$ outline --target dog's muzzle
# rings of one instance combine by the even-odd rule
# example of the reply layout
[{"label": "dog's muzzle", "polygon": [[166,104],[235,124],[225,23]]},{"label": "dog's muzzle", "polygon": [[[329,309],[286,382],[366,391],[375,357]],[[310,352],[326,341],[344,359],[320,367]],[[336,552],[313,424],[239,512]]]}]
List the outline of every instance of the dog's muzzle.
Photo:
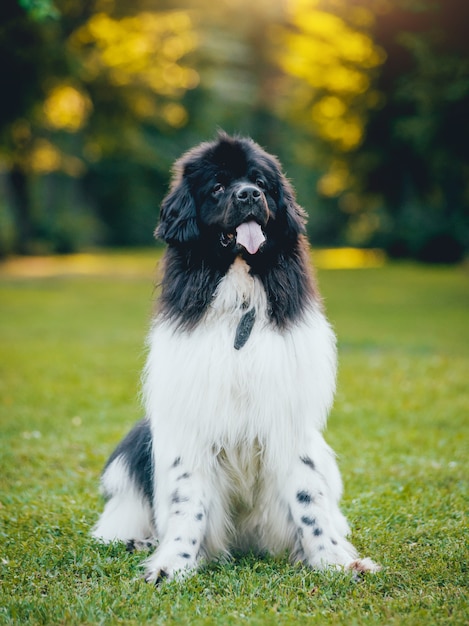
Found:
[{"label": "dog's muzzle", "polygon": [[[259,251],[266,240],[262,225],[267,223],[268,217],[268,209],[266,200],[263,192],[256,185],[247,183],[242,183],[235,191],[232,197],[232,205],[233,221],[237,218],[238,224],[231,229],[222,233],[220,238],[221,244],[225,247],[236,245],[243,247],[250,255],[254,255]],[[242,221],[239,222],[240,217]]]}]

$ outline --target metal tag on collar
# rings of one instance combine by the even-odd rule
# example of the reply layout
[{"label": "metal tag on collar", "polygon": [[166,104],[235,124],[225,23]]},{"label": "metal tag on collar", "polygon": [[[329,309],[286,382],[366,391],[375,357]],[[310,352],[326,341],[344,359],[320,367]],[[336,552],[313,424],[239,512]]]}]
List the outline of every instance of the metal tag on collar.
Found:
[{"label": "metal tag on collar", "polygon": [[236,331],[234,344],[234,348],[237,350],[241,349],[246,343],[249,338],[253,328],[255,321],[256,313],[255,308],[251,308],[245,313],[244,313],[239,322]]}]

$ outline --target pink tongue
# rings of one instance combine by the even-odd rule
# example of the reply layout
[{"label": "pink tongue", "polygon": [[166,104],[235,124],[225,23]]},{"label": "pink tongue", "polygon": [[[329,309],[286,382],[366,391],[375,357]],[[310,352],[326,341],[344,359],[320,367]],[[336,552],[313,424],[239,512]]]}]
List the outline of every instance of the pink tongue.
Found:
[{"label": "pink tongue", "polygon": [[265,240],[265,237],[259,224],[254,221],[249,221],[241,224],[236,228],[237,238],[237,243],[241,245],[252,255],[258,252],[261,245]]}]

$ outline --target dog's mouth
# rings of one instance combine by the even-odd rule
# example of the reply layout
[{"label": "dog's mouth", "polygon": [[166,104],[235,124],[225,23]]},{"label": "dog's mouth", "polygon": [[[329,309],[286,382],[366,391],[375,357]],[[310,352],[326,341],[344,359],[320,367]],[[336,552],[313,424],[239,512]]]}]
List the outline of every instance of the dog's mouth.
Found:
[{"label": "dog's mouth", "polygon": [[220,238],[221,244],[225,247],[236,245],[242,246],[250,255],[255,255],[262,247],[266,240],[266,238],[263,230],[259,223],[254,220],[249,220],[238,225],[234,231],[228,232],[222,232]]}]

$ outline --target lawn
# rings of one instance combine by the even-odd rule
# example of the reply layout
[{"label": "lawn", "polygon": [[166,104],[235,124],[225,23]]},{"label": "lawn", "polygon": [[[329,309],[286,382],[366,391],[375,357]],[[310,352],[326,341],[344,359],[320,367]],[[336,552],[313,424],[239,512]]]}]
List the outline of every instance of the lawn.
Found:
[{"label": "lawn", "polygon": [[257,560],[253,555],[207,568],[182,586],[171,582],[158,591],[141,580],[141,555],[127,553],[122,545],[100,546],[88,534],[102,506],[97,487],[101,466],[121,435],[139,416],[139,375],[144,357],[144,339],[152,307],[154,253],[134,256],[101,256],[101,264],[85,263],[81,271],[36,272],[34,277],[0,269],[0,301],[1,549],[0,624],[250,624],[359,624],[460,625],[469,623],[468,579],[469,371],[469,277],[467,268],[434,268],[395,264],[365,269],[319,270],[318,275],[328,312],[339,338],[340,362],[339,389],[326,437],[337,452],[345,484],[343,507],[353,528],[353,540],[363,554],[382,563],[382,572],[356,583],[348,574],[317,573],[289,565],[286,558]]}]

